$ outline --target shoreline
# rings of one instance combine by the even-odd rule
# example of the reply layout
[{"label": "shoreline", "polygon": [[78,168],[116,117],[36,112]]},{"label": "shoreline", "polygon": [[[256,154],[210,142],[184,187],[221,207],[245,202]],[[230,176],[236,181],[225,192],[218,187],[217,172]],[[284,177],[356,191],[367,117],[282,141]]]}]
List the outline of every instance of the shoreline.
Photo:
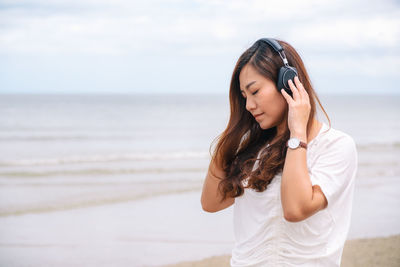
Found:
[{"label": "shoreline", "polygon": [[[41,266],[44,261],[50,266],[81,266],[84,261],[84,266],[142,266],[169,266],[173,267],[194,266],[220,267],[229,266],[230,255],[234,241],[232,218],[233,208],[228,208],[216,213],[208,213],[202,210],[200,199],[201,191],[193,191],[169,194],[98,206],[89,206],[73,209],[39,213],[28,213],[15,216],[0,216],[0,227],[2,231],[0,255],[4,266]],[[343,261],[346,267],[357,266],[400,266],[400,239],[398,214],[393,213],[393,208],[399,205],[395,194],[398,190],[397,181],[385,183],[387,179],[381,179],[382,185],[378,187],[369,187],[363,182],[356,192],[352,220],[344,252]],[[134,191],[130,186],[125,189],[105,194],[107,196]],[[355,257],[348,258],[347,253]],[[16,255],[25,255],[17,258]]]},{"label": "shoreline", "polygon": [[[344,247],[342,256],[341,267],[356,267],[360,266],[367,267],[378,266],[395,267],[400,266],[400,235],[392,235],[392,236],[372,238],[366,238],[347,240]],[[226,255],[215,256],[196,261],[187,261],[174,264],[162,265],[162,267],[230,267],[229,263],[231,255],[225,254]]]}]

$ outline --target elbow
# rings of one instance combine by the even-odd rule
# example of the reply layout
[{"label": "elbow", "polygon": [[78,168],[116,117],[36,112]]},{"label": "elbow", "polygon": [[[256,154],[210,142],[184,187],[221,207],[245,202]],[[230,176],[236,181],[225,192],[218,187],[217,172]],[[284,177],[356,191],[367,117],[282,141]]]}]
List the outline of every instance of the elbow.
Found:
[{"label": "elbow", "polygon": [[289,222],[298,222],[304,220],[304,218],[303,214],[299,211],[284,211],[284,219]]},{"label": "elbow", "polygon": [[202,210],[206,212],[213,213],[217,212],[217,210],[204,200],[202,196],[201,201]]},{"label": "elbow", "polygon": [[214,213],[218,211],[219,210],[217,210],[205,205],[202,205],[203,212],[204,211],[210,213]]},{"label": "elbow", "polygon": [[210,213],[214,213],[218,211],[218,209],[216,209],[210,205],[207,204],[202,201],[201,203],[203,211]]}]

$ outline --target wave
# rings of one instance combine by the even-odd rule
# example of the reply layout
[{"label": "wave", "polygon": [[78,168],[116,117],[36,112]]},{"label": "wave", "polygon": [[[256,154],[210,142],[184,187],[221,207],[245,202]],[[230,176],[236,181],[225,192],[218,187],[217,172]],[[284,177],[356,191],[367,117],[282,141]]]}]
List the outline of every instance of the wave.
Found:
[{"label": "wave", "polygon": [[183,193],[198,191],[200,192],[202,186],[198,185],[189,185],[183,188],[177,188],[173,189],[169,188],[164,190],[144,192],[135,194],[134,192],[115,192],[115,194],[95,196],[91,198],[82,198],[70,199],[67,201],[60,200],[60,201],[55,200],[42,203],[37,203],[30,206],[0,207],[0,217],[11,216],[15,216],[34,213],[45,213],[59,211],[76,209],[92,207],[120,203],[124,202],[140,200],[159,196]]},{"label": "wave", "polygon": [[54,135],[33,135],[29,136],[0,136],[0,141],[52,141],[81,140],[133,140],[137,140],[137,137],[133,135],[128,135],[124,136],[122,135],[114,136],[110,135],[106,136],[82,135],[68,136]]},{"label": "wave", "polygon": [[0,160],[0,167],[13,166],[36,166],[47,165],[45,166],[54,165],[74,164],[87,163],[103,163],[125,161],[141,161],[164,160],[191,159],[203,159],[208,157],[209,153],[206,152],[184,151],[182,152],[176,152],[154,153],[137,153],[119,154],[95,155],[73,156],[69,156],[58,158],[47,158],[25,159]]},{"label": "wave", "polygon": [[[82,140],[86,141],[87,140],[93,141],[98,140],[136,140],[151,137],[154,132],[150,131],[138,131],[132,129],[131,132],[125,130],[125,133],[111,132],[106,131],[103,133],[99,133],[99,131],[94,132],[82,133],[77,132],[73,133],[68,133],[68,131],[52,133],[29,133],[29,131],[24,131],[20,133],[8,134],[3,133],[5,132],[0,133],[0,142],[3,141],[53,141],[78,140],[76,141]],[[154,138],[158,138],[155,135]]]},{"label": "wave", "polygon": [[[106,129],[100,129],[95,131],[87,130],[64,129],[60,130],[56,129],[49,129],[37,131],[37,129],[12,131],[8,132],[4,131],[2,126],[0,130],[0,142],[9,141],[33,141],[31,142],[42,141],[44,142],[49,141],[84,141],[109,140],[113,141],[138,140],[159,138],[159,134],[150,129],[123,129],[114,131]],[[168,131],[166,130],[162,133],[173,135],[182,133],[178,130]],[[193,132],[197,132],[197,130],[192,130]],[[189,130],[185,129],[185,133]]]},{"label": "wave", "polygon": [[395,141],[393,142],[381,142],[383,143],[375,142],[369,142],[357,143],[357,140],[354,141],[356,141],[356,145],[358,149],[365,150],[384,149],[400,149],[400,142]]},{"label": "wave", "polygon": [[[93,141],[100,140],[119,141],[132,140],[139,141],[144,138],[148,139],[151,138],[152,134],[151,132],[136,132],[129,134],[111,134],[107,135],[91,134],[70,134],[72,135],[64,134],[40,134],[30,135],[25,133],[21,135],[0,135],[0,142],[11,141],[44,141],[42,142],[51,141]],[[361,149],[373,147],[381,147],[379,148],[389,147],[400,148],[400,141],[396,140],[378,140],[364,140],[362,141],[355,139],[357,146],[361,148]],[[158,136],[154,136],[154,138],[158,138]]]},{"label": "wave", "polygon": [[38,177],[59,176],[63,175],[74,176],[87,176],[102,175],[141,174],[160,174],[173,173],[204,172],[207,170],[204,168],[141,168],[143,169],[135,168],[123,168],[117,169],[105,168],[103,169],[99,168],[97,169],[92,169],[70,170],[57,170],[35,171],[19,171],[10,171],[0,172],[0,176],[11,177]]}]

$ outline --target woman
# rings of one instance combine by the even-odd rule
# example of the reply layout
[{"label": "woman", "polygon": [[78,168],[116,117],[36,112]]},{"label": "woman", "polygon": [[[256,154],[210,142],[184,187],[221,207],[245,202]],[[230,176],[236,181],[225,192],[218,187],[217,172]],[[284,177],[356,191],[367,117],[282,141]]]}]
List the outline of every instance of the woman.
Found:
[{"label": "woman", "polygon": [[[357,168],[357,149],[351,136],[330,126],[330,121],[313,88],[301,58],[294,48],[286,42],[269,38],[264,38],[257,41],[241,55],[234,69],[230,86],[230,119],[226,129],[219,137],[210,164],[203,188],[201,199],[203,210],[210,212],[216,212],[233,205],[235,242],[230,263],[232,267],[243,266],[340,266],[343,247],[349,230],[355,179]],[[329,121],[329,126],[317,120],[316,100]],[[282,73],[288,70],[289,75]]]}]

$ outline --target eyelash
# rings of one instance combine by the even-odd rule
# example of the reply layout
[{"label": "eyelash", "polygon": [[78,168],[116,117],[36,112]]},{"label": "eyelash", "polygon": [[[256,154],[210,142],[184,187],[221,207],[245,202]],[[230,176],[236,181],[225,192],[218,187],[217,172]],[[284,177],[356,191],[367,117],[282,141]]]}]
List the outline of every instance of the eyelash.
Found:
[{"label": "eyelash", "polygon": [[[254,95],[260,90],[256,90],[254,93],[251,94]],[[242,95],[245,100],[246,98],[246,97]]]}]

